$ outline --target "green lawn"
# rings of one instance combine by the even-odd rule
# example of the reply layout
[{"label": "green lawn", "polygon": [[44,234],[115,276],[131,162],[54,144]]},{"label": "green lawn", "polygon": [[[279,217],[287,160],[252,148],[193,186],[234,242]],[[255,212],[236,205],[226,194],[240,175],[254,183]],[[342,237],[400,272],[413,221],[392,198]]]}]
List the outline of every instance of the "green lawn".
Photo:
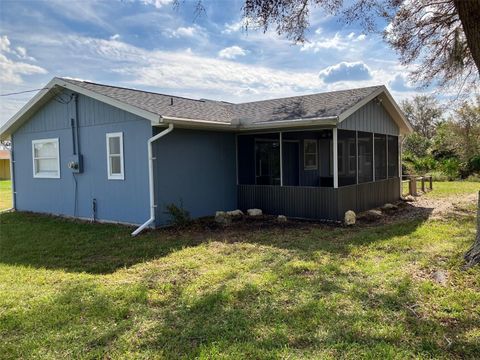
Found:
[{"label": "green lawn", "polygon": [[[427,182],[425,185],[427,192],[427,196],[433,198],[442,198],[452,196],[462,195],[466,194],[473,193],[480,191],[480,182],[454,181],[456,182],[437,182],[433,181],[433,187],[435,191],[429,192],[428,188],[429,184]],[[407,195],[409,190],[407,182],[402,184],[403,186],[403,195]],[[417,183],[417,189],[420,193],[421,189],[421,183],[419,180]]]},{"label": "green lawn", "polygon": [[12,206],[12,199],[11,184],[11,180],[0,180],[0,211],[11,208]]},{"label": "green lawn", "polygon": [[436,198],[440,198],[452,196],[454,198],[458,195],[462,195],[470,193],[478,193],[480,190],[480,182],[457,181],[457,182],[433,182],[434,191],[428,194],[429,197]]},{"label": "green lawn", "polygon": [[[361,226],[351,229],[306,224],[299,227],[214,230],[155,231],[133,239],[129,235],[131,229],[119,226],[82,223],[23,213],[0,214],[0,358],[145,358],[259,359],[264,358],[477,358],[480,351],[480,267],[461,272],[462,255],[474,239],[474,213],[466,212],[440,220],[416,219],[378,226]],[[445,286],[432,281],[431,274],[437,270],[445,271],[448,277]],[[459,183],[444,183],[456,189]]]}]

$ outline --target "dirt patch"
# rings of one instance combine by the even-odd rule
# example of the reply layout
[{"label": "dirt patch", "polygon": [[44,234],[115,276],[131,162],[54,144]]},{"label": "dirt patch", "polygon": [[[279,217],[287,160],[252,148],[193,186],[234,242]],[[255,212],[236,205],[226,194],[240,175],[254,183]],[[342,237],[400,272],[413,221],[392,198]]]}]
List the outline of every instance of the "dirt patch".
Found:
[{"label": "dirt patch", "polygon": [[462,216],[469,215],[471,212],[465,209],[470,205],[475,203],[477,199],[477,195],[474,193],[472,194],[456,195],[451,197],[437,198],[430,198],[426,196],[422,196],[416,197],[416,201],[408,203],[402,202],[397,215],[401,218],[419,218],[436,220],[445,218],[451,216]]}]

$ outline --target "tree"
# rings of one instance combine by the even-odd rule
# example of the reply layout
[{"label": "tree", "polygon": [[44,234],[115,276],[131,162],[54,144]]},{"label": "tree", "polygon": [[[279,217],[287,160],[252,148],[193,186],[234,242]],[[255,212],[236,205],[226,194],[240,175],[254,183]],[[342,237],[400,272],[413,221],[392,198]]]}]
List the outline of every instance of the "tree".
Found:
[{"label": "tree", "polygon": [[425,86],[435,83],[445,87],[456,86],[464,90],[477,85],[480,68],[480,0],[354,0],[348,7],[343,0],[245,0],[244,13],[248,29],[249,19],[254,19],[265,31],[274,26],[277,34],[284,34],[296,43],[302,43],[307,40],[305,35],[308,28],[310,7],[322,7],[326,12],[342,16],[348,22],[360,22],[367,31],[378,31],[377,18],[382,18],[389,24],[383,32],[384,39],[399,53],[402,64],[414,66],[411,76],[416,83]]},{"label": "tree", "polygon": [[477,231],[476,238],[473,245],[472,246],[467,252],[464,257],[466,262],[465,268],[467,268],[471,267],[480,263],[480,190],[478,194],[477,217]]},{"label": "tree", "polygon": [[434,136],[436,127],[442,115],[442,110],[434,96],[418,95],[409,100],[405,100],[400,104],[405,115],[413,127],[414,131],[421,135],[427,139],[430,139]]},{"label": "tree", "polygon": [[462,139],[458,152],[461,156],[463,161],[468,162],[473,157],[480,154],[480,97],[477,97],[475,102],[464,102],[455,112],[453,122],[458,126],[452,130]]}]

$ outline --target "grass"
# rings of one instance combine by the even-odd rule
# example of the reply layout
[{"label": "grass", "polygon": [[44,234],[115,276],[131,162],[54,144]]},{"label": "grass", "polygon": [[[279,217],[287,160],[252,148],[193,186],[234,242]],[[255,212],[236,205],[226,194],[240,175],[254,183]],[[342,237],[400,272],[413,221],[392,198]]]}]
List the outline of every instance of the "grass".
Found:
[{"label": "grass", "polygon": [[[457,181],[451,182],[435,182],[434,180],[433,185],[434,191],[429,193],[428,187],[428,183],[424,184],[427,190],[426,196],[437,199],[447,197],[451,197],[473,193],[480,191],[480,182]],[[403,188],[403,194],[407,195],[409,190],[407,181],[402,184]],[[421,193],[421,181],[417,181],[417,190]]]},{"label": "grass", "polygon": [[[151,232],[134,239],[129,236],[130,228],[111,225],[90,224],[25,213],[0,214],[0,358],[202,358],[257,358],[477,358],[480,350],[480,268],[461,271],[462,255],[474,239],[475,220],[472,212],[439,220],[415,219],[371,227],[360,226],[353,229],[327,227],[312,224],[300,227],[202,232],[197,230]],[[433,281],[431,274],[438,270],[445,271],[448,279],[444,286]],[[462,185],[446,183],[455,188]]]},{"label": "grass", "polygon": [[11,184],[11,180],[0,180],[0,211],[11,208],[12,206],[12,199]]},{"label": "grass", "polygon": [[454,197],[459,195],[463,195],[471,193],[478,193],[480,190],[480,182],[455,181],[457,182],[434,182],[433,185],[434,191],[428,194],[429,197],[434,198]]}]

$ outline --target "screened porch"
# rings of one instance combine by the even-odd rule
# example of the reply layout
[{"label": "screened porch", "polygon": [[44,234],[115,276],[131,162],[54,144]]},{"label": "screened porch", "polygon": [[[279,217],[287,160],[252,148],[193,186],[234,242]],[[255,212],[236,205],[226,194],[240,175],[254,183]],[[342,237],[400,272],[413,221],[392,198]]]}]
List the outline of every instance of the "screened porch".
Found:
[{"label": "screened porch", "polygon": [[377,206],[399,198],[399,147],[398,136],[333,128],[310,131],[288,131],[237,135],[237,169],[238,201],[241,208],[257,207],[272,214],[283,214],[288,216],[323,219],[338,219],[343,216],[343,212],[349,209],[359,211]]}]

